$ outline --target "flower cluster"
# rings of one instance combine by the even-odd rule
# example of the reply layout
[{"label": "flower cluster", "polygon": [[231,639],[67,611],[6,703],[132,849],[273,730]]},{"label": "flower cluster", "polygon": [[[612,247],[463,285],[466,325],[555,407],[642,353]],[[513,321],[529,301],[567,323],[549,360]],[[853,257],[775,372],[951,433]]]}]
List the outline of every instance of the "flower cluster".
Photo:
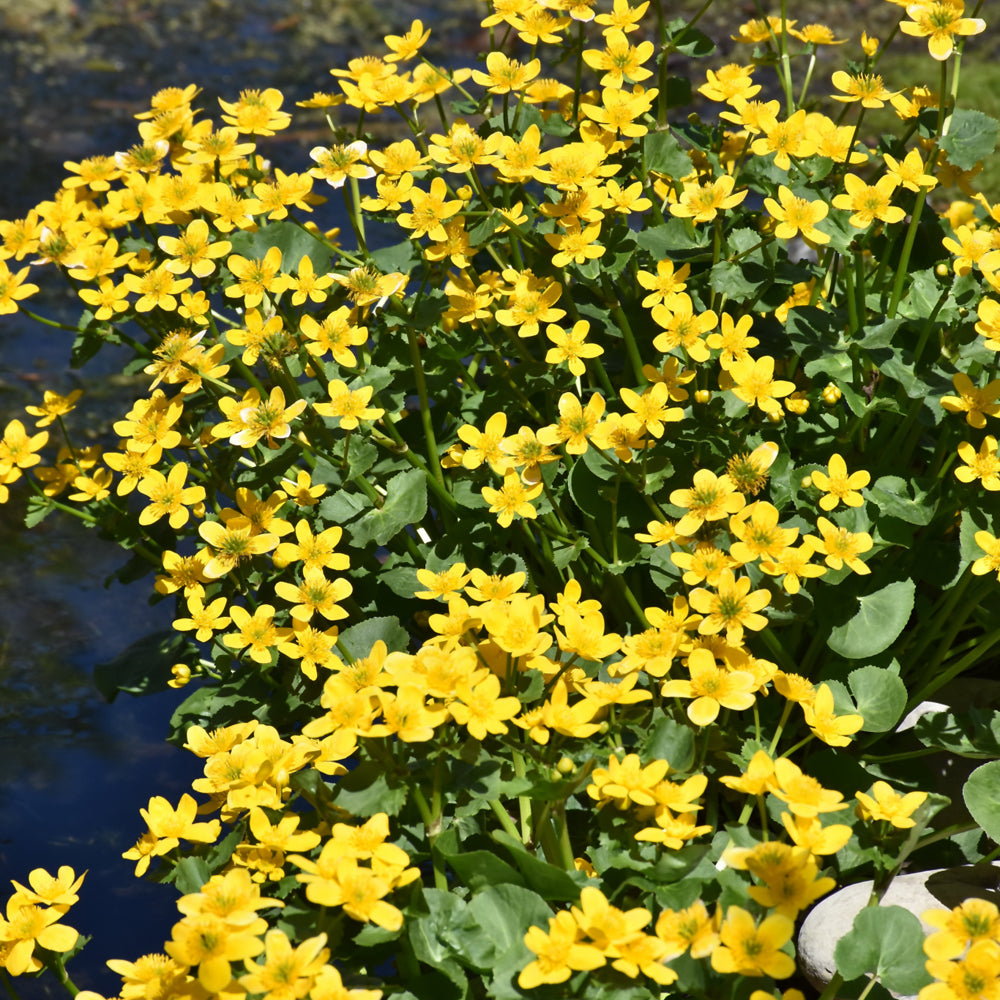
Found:
[{"label": "flower cluster", "polygon": [[[894,80],[885,42],[773,15],[736,26],[737,61],[698,68],[713,44],[694,24],[628,0],[493,0],[481,24],[492,49],[474,69],[431,64],[421,21],[332,73],[337,86],[288,108],[278,89],[246,89],[208,115],[194,85],[160,91],[137,117],[139,142],[126,151],[70,164],[59,191],[18,220],[0,223],[0,312],[33,316],[41,268],[64,274],[82,304],[73,357],[84,364],[108,341],[129,347],[132,395],[96,437],[88,394],[47,392],[6,423],[0,441],[0,502],[15,502],[27,483],[29,525],[58,509],[97,528],[133,554],[121,575],[172,608],[172,633],[107,687],[190,688],[174,715],[172,739],[203,760],[203,772],[176,804],[156,794],[140,812],[147,828],[124,854],[139,874],[175,883],[181,916],[161,954],[111,961],[122,999],[252,995],[274,1000],[376,1000],[383,995],[514,996],[567,982],[581,999],[727,996],[753,982],[756,1000],[796,973],[795,922],[834,888],[872,878],[876,900],[903,865],[936,866],[953,833],[972,862],[991,852],[936,818],[953,791],[907,763],[926,754],[996,756],[996,721],[978,712],[929,713],[908,733],[903,714],[993,655],[1000,557],[1000,458],[990,422],[1000,416],[1000,207],[974,185],[1000,125],[956,102],[962,46],[985,26],[960,0],[919,0],[897,11],[899,33],[926,39],[939,90]],[[991,995],[998,977],[996,914],[967,901],[925,943],[888,957],[857,930],[837,950],[839,976],[878,975],[886,989],[931,1000]],[[64,868],[56,880],[34,871],[0,921],[0,963],[13,977],[62,966],[78,935],[58,922],[80,882]],[[298,174],[272,166],[270,139],[321,109],[333,131]],[[976,822],[997,840],[993,761],[971,776],[962,795]],[[835,47],[851,44],[849,62],[814,96]],[[873,139],[870,111],[899,127]]]}]

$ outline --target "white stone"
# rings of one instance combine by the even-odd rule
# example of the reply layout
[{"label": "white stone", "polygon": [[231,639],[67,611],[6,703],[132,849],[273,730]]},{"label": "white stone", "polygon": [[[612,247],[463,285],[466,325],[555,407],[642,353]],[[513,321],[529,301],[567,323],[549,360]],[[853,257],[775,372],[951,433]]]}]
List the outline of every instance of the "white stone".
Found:
[{"label": "white stone", "polygon": [[[850,931],[857,913],[867,906],[874,885],[871,880],[848,886],[821,900],[809,913],[803,922],[797,940],[798,968],[820,992],[830,982],[836,971],[833,951],[840,939]],[[880,902],[881,906],[900,906],[912,913],[919,919],[924,911],[931,909],[951,909],[970,897],[980,897],[998,903],[997,885],[1000,880],[1000,862],[993,865],[966,866],[900,875],[893,880]],[[925,934],[935,929],[921,921]]]}]

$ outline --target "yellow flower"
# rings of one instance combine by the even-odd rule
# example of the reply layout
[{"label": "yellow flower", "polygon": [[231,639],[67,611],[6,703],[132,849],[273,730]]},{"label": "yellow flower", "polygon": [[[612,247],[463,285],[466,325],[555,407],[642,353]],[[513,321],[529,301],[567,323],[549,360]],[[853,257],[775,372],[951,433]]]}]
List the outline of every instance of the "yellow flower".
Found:
[{"label": "yellow flower", "polygon": [[463,203],[460,199],[447,200],[447,184],[443,178],[435,177],[431,182],[430,191],[426,192],[419,188],[413,188],[410,192],[411,211],[398,214],[396,218],[399,225],[410,231],[411,238],[416,239],[425,235],[436,241],[442,241],[447,238],[443,223],[457,214],[462,209]]},{"label": "yellow flower", "polygon": [[261,135],[272,135],[277,131],[285,128],[291,123],[291,114],[280,110],[284,98],[280,91],[275,88],[268,88],[262,91],[251,89],[241,91],[237,102],[226,102],[219,98],[219,103],[224,112],[221,119],[242,133]]},{"label": "yellow flower", "polygon": [[503,485],[499,490],[489,487],[483,487],[481,491],[482,496],[490,506],[490,512],[498,514],[498,522],[501,527],[509,527],[515,516],[532,519],[537,516],[537,511],[530,501],[536,499],[542,492],[543,486],[540,482],[532,486],[526,486],[516,472],[509,472],[504,475]]},{"label": "yellow flower", "polygon": [[834,711],[832,691],[827,684],[820,683],[811,702],[802,705],[806,723],[817,737],[828,745],[841,747],[850,745],[849,736],[861,729],[864,724],[863,716],[856,714],[836,715]]},{"label": "yellow flower", "polygon": [[[228,286],[223,290],[226,296],[232,298],[242,298],[247,309],[261,305],[264,294],[278,295],[287,288],[288,278],[280,273],[282,262],[282,253],[279,247],[273,245],[266,252],[263,258],[249,259],[238,254],[231,254],[225,264],[237,280],[237,284]],[[126,275],[126,285],[130,276]],[[141,311],[137,302],[136,309]]]},{"label": "yellow flower", "polygon": [[263,951],[265,946],[258,936],[267,929],[266,920],[258,918],[238,927],[217,916],[202,914],[186,917],[174,925],[171,940],[164,944],[165,952],[179,964],[197,969],[198,983],[208,992],[214,994],[227,989],[232,979],[232,963],[249,959]]},{"label": "yellow flower", "polygon": [[189,466],[185,463],[176,463],[166,477],[156,469],[150,469],[138,485],[138,491],[150,499],[150,503],[140,512],[139,523],[143,525],[153,524],[162,517],[168,516],[170,527],[176,531],[187,523],[191,512],[187,508],[201,503],[206,497],[205,489],[201,486],[184,486]]},{"label": "yellow flower", "polygon": [[789,547],[784,549],[772,559],[762,560],[760,564],[761,570],[770,575],[782,577],[782,587],[788,594],[797,594],[801,587],[801,579],[818,577],[824,575],[826,571],[825,567],[813,564],[809,561],[817,551],[811,543],[805,541],[797,548]]},{"label": "yellow flower", "polygon": [[841,501],[848,507],[861,507],[864,501],[862,496],[857,490],[868,485],[870,481],[870,474],[866,471],[856,471],[848,476],[846,463],[840,454],[834,454],[829,460],[827,473],[818,470],[812,473],[812,483],[825,493],[820,499],[819,506],[825,511],[833,511]]},{"label": "yellow flower", "polygon": [[995,904],[984,899],[970,898],[949,911],[934,909],[920,913],[922,921],[939,929],[924,939],[924,951],[932,960],[945,961],[959,957],[971,945],[982,940],[1000,940],[1000,912]]},{"label": "yellow flower", "polygon": [[471,574],[466,573],[466,565],[462,562],[457,562],[444,570],[436,572],[426,568],[418,569],[416,575],[419,582],[427,589],[416,591],[414,596],[421,599],[447,601],[454,597],[459,595],[471,578]]},{"label": "yellow flower", "polygon": [[764,135],[752,142],[751,151],[758,156],[765,156],[770,153],[774,153],[774,163],[779,169],[787,171],[791,166],[791,157],[802,158],[813,155],[816,151],[816,142],[806,125],[806,110],[800,109],[790,117],[782,121],[771,119],[764,119],[761,124]]},{"label": "yellow flower", "polygon": [[858,804],[856,810],[858,817],[867,822],[884,821],[899,829],[912,828],[915,824],[912,815],[923,803],[927,798],[928,792],[913,792],[901,794],[892,789],[890,785],[883,781],[876,781],[872,787],[872,796],[862,792],[855,793]]},{"label": "yellow flower", "polygon": [[537,435],[539,441],[552,447],[563,442],[568,453],[572,455],[583,454],[587,450],[589,440],[594,434],[605,408],[605,400],[600,393],[595,392],[584,407],[578,398],[572,393],[561,394],[558,405],[560,419],[558,424],[541,428]]},{"label": "yellow flower", "polygon": [[246,609],[234,605],[230,610],[232,621],[239,631],[235,633],[229,633],[222,638],[225,645],[233,649],[239,650],[249,647],[250,658],[256,662],[267,665],[272,661],[272,650],[291,635],[291,628],[277,628],[274,624],[275,607],[268,604],[260,604],[251,615]]},{"label": "yellow flower", "polygon": [[956,413],[965,412],[967,424],[979,429],[985,427],[987,416],[996,417],[1000,412],[1000,403],[996,402],[1000,394],[1000,380],[992,380],[983,388],[977,387],[965,372],[956,372],[952,379],[954,386],[960,396],[942,396],[939,404],[949,412]]},{"label": "yellow flower", "polygon": [[867,532],[852,533],[845,528],[837,526],[825,518],[819,517],[817,523],[817,527],[821,533],[823,539],[811,540],[814,536],[807,536],[816,550],[825,555],[825,562],[831,569],[838,570],[845,564],[860,575],[867,575],[872,571],[857,557],[873,547],[873,540]]},{"label": "yellow flower", "polygon": [[68,952],[75,946],[78,938],[78,931],[58,922],[65,910],[58,907],[44,907],[26,902],[17,893],[8,899],[6,907],[6,920],[0,918],[0,966],[12,976],[19,976],[25,973],[40,971],[43,963],[33,954],[36,946],[55,952]]},{"label": "yellow flower", "polygon": [[329,956],[329,949],[324,947],[328,936],[324,933],[308,938],[294,948],[285,933],[279,929],[270,928],[265,935],[264,963],[257,963],[250,956],[244,960],[248,973],[239,978],[239,984],[247,993],[265,994],[272,1000],[294,1000],[305,995],[310,991],[316,975],[320,972]]},{"label": "yellow flower", "polygon": [[977,313],[979,320],[976,324],[975,328],[980,335],[986,338],[983,345],[987,349],[993,351],[1000,351],[1000,303],[992,299],[982,298],[977,308]]},{"label": "yellow flower", "polygon": [[903,208],[891,204],[892,195],[898,185],[896,178],[887,174],[878,179],[874,185],[868,185],[859,176],[847,173],[844,177],[845,193],[834,196],[832,203],[834,207],[851,211],[850,224],[857,228],[866,228],[876,219],[889,224],[900,222],[906,214]]},{"label": "yellow flower", "polygon": [[772,793],[787,804],[795,817],[812,818],[823,812],[838,811],[844,807],[842,794],[833,790],[824,789],[817,780],[803,773],[799,767],[786,758],[779,758],[774,761],[776,787],[771,789]]},{"label": "yellow flower", "polygon": [[734,207],[742,202],[748,193],[747,188],[733,195],[735,180],[730,174],[702,184],[694,183],[685,183],[678,201],[670,205],[670,213],[676,217],[689,218],[696,224],[714,221],[720,211]]},{"label": "yellow flower", "polygon": [[652,319],[664,330],[654,338],[653,347],[664,354],[681,347],[692,360],[700,363],[708,360],[711,354],[702,336],[715,328],[718,322],[718,316],[712,309],[696,313],[693,301],[685,292],[679,292],[668,300],[669,304],[656,304],[651,311]]},{"label": "yellow flower", "polygon": [[829,206],[820,199],[810,200],[795,195],[784,184],[777,189],[780,203],[771,198],[764,198],[765,208],[778,223],[773,234],[779,239],[789,240],[801,233],[803,239],[811,245],[821,245],[829,242],[830,237],[814,226],[828,215]]},{"label": "yellow flower", "polygon": [[1000,944],[991,939],[976,941],[961,959],[954,961],[944,961],[932,959],[925,963],[926,969],[937,981],[920,990],[919,997],[923,1000],[984,1000],[995,996],[1000,975]]},{"label": "yellow flower", "polygon": [[547,932],[536,926],[530,927],[524,937],[524,944],[536,957],[520,972],[517,982],[520,989],[530,989],[543,984],[559,984],[569,979],[573,971],[591,971],[605,965],[606,959],[599,949],[586,942],[577,922],[569,911],[561,911],[548,920]]},{"label": "yellow flower", "polygon": [[917,191],[923,188],[931,189],[937,186],[937,178],[930,174],[926,173],[923,161],[917,149],[913,149],[900,161],[888,154],[882,154],[887,167],[887,173],[908,190]]},{"label": "yellow flower", "polygon": [[65,913],[69,907],[78,902],[77,891],[83,883],[86,872],[77,879],[73,867],[62,865],[55,877],[42,868],[36,868],[29,873],[28,880],[30,889],[12,879],[11,884],[19,895],[23,903],[39,904],[59,908],[61,913]]},{"label": "yellow flower", "polygon": [[166,236],[160,237],[157,242],[158,246],[173,259],[166,262],[166,269],[174,274],[183,274],[189,270],[194,275],[200,278],[204,278],[212,274],[216,268],[215,259],[226,255],[232,248],[232,244],[224,239],[211,243],[209,225],[202,219],[194,219],[177,238]]},{"label": "yellow flower", "polygon": [[670,493],[670,503],[687,510],[675,527],[676,535],[693,535],[707,521],[721,520],[742,509],[746,503],[744,496],[736,490],[735,485],[728,475],[717,476],[708,469],[699,469],[694,475],[692,488],[675,490]]},{"label": "yellow flower", "polygon": [[786,978],[795,972],[795,961],[780,949],[791,939],[794,930],[794,921],[786,916],[774,914],[766,918],[758,926],[749,912],[737,906],[730,906],[719,932],[721,944],[711,952],[711,966],[717,972],[751,976],[769,976],[776,979]]},{"label": "yellow flower", "polygon": [[721,913],[717,912],[714,917],[710,915],[704,903],[699,900],[688,907],[680,910],[665,909],[660,913],[654,931],[667,947],[667,960],[677,957],[690,949],[691,958],[697,959],[709,956],[715,949],[720,941],[718,932],[721,921]]},{"label": "yellow flower", "polygon": [[799,912],[836,886],[835,879],[826,877],[820,879],[817,864],[807,849],[769,840],[752,848],[731,848],[723,852],[723,858],[733,869],[748,870],[764,884],[749,886],[748,893],[755,902],[779,914],[795,920]]},{"label": "yellow flower", "polygon": [[989,491],[1000,491],[1000,458],[997,451],[997,438],[988,435],[982,442],[978,451],[968,442],[960,442],[957,451],[958,455],[965,464],[955,469],[955,477],[962,482],[969,483],[978,480],[983,488]]},{"label": "yellow flower", "polygon": [[724,568],[720,571],[715,593],[703,588],[695,588],[689,595],[691,607],[705,616],[699,626],[699,633],[703,635],[714,635],[724,631],[727,643],[736,646],[742,642],[744,628],[759,631],[767,626],[767,618],[757,613],[770,603],[770,592],[764,588],[750,592],[751,582],[747,575],[736,580],[732,569]]},{"label": "yellow flower", "polygon": [[805,848],[815,855],[829,855],[837,853],[849,841],[853,831],[851,827],[845,824],[833,824],[824,827],[818,816],[808,817],[795,816],[783,811],[781,817],[783,824],[791,839],[797,846]]},{"label": "yellow flower", "polygon": [[224,615],[226,604],[226,597],[221,597],[211,602],[208,606],[204,605],[201,597],[197,595],[192,595],[187,598],[187,606],[192,618],[179,618],[174,620],[173,627],[180,631],[196,631],[196,639],[202,642],[209,641],[214,631],[220,631],[230,624],[231,619]]},{"label": "yellow flower", "polygon": [[698,92],[711,101],[734,103],[739,99],[748,100],[759,92],[762,87],[752,82],[752,75],[756,67],[731,63],[721,67],[718,71],[708,70],[706,74],[707,82],[698,88]]},{"label": "yellow flower", "polygon": [[602,87],[623,88],[625,78],[632,82],[639,82],[652,76],[652,71],[643,66],[654,54],[654,46],[652,42],[647,40],[640,42],[638,46],[633,46],[624,32],[615,28],[610,28],[604,32],[605,50],[585,49],[583,53],[583,59],[589,67],[599,72],[605,71],[600,81]]},{"label": "yellow flower", "polygon": [[494,50],[486,56],[486,73],[473,69],[472,78],[477,84],[486,88],[489,93],[498,94],[516,93],[522,91],[539,73],[541,69],[540,59],[534,59],[525,64],[510,58],[501,52]]},{"label": "yellow flower", "polygon": [[454,689],[455,700],[449,702],[448,709],[455,721],[465,726],[471,736],[478,741],[485,740],[488,733],[501,734],[508,732],[507,722],[521,711],[521,702],[516,696],[500,697],[500,680],[495,674],[490,674],[474,686],[467,680],[460,682]]},{"label": "yellow flower", "polygon": [[775,558],[788,546],[794,543],[799,533],[799,528],[782,529],[778,527],[779,512],[773,505],[765,501],[757,501],[730,518],[730,533],[739,540],[730,545],[730,555],[740,566],[764,557]]},{"label": "yellow flower", "polygon": [[545,241],[556,251],[552,258],[553,267],[562,268],[572,262],[580,265],[604,255],[606,248],[597,241],[600,235],[600,222],[582,228],[578,222],[573,222],[561,233],[544,234]]},{"label": "yellow flower", "polygon": [[425,30],[421,20],[415,19],[411,24],[409,31],[400,36],[390,34],[384,37],[385,45],[391,50],[391,54],[385,56],[385,61],[389,63],[409,60],[415,57],[429,38],[431,32],[429,28]]},{"label": "yellow flower", "polygon": [[545,363],[550,364],[566,363],[571,373],[578,378],[587,371],[583,359],[599,357],[605,352],[601,346],[585,342],[590,328],[589,322],[580,319],[569,332],[555,324],[548,324],[545,334],[556,346],[548,350],[545,356]]},{"label": "yellow flower", "polygon": [[943,61],[950,56],[954,48],[956,35],[963,36],[975,35],[985,30],[986,25],[984,19],[963,17],[964,3],[960,0],[924,0],[907,5],[906,11],[910,20],[901,22],[899,26],[903,33],[916,37],[927,37],[929,53],[936,60]]},{"label": "yellow flower", "polygon": [[753,705],[756,682],[752,674],[746,671],[730,670],[717,666],[714,655],[708,649],[698,648],[690,653],[688,659],[689,680],[667,680],[661,687],[661,694],[665,697],[693,698],[687,709],[687,713],[694,725],[703,726],[713,723],[722,708],[744,710]]},{"label": "yellow flower", "polygon": [[318,403],[313,406],[314,411],[320,415],[338,419],[341,430],[352,430],[358,428],[360,421],[373,421],[383,417],[384,408],[368,406],[375,389],[371,386],[362,386],[355,390],[350,390],[344,382],[338,379],[332,379],[327,386],[330,401],[326,403]]},{"label": "yellow flower", "polygon": [[850,75],[842,70],[834,73],[832,77],[833,85],[846,96],[832,95],[834,100],[846,103],[851,102],[860,102],[864,108],[876,109],[884,107],[884,102],[897,95],[885,87],[882,77],[874,74],[864,74]]},{"label": "yellow flower", "polygon": [[293,604],[291,615],[296,622],[308,623],[316,611],[329,621],[339,620],[347,617],[348,612],[341,607],[339,603],[349,597],[353,589],[349,581],[343,578],[328,580],[320,568],[304,569],[302,584],[298,585],[285,581],[279,581],[275,586],[276,595]]},{"label": "yellow flower", "polygon": [[780,416],[782,411],[777,399],[788,395],[795,390],[795,385],[791,381],[774,378],[775,359],[768,354],[759,359],[747,358],[733,362],[720,378],[720,387],[731,392],[749,406],[756,406],[767,414]]}]

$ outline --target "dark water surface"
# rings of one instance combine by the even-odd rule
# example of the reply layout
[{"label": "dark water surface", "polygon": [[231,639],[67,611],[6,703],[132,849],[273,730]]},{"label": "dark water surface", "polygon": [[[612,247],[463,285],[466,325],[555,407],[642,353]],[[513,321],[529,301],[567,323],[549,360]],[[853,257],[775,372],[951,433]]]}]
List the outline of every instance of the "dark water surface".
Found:
[{"label": "dark water surface", "polygon": [[[78,986],[114,996],[121,980],[103,965],[108,958],[132,959],[161,948],[176,918],[174,889],[134,878],[133,865],[120,857],[145,829],[138,811],[155,794],[176,801],[200,772],[197,759],[164,743],[168,719],[186,692],[170,691],[140,700],[122,695],[109,706],[92,684],[93,668],[154,629],[170,627],[169,604],[148,605],[151,578],[129,586],[104,584],[126,555],[63,515],[53,515],[29,533],[23,527],[23,504],[17,499],[0,508],[0,907],[7,898],[7,879],[25,882],[32,867],[89,869],[77,903],[65,922],[94,939],[68,969]],[[218,121],[218,98],[235,99],[242,88],[276,86],[286,94],[286,109],[317,91],[336,90],[328,70],[354,56],[382,51],[381,36],[406,30],[415,16],[434,29],[430,59],[469,65],[481,38],[482,0],[454,0],[432,5],[401,0],[188,0],[0,0],[0,90],[7,100],[0,128],[0,218],[17,218],[55,191],[65,173],[63,161],[124,149],[138,140],[135,116],[159,88],[196,83],[203,88],[197,104]],[[0,426],[16,416],[32,426],[22,407],[39,400],[44,388],[86,390],[72,423],[110,445],[99,433],[141,389],[117,376],[116,358],[102,355],[82,373],[68,368],[72,333],[38,327],[16,315],[0,317]],[[328,133],[321,115],[298,111],[294,128],[261,146],[286,171],[308,166],[307,151]],[[57,275],[29,305],[47,316],[75,323],[80,306]],[[12,980],[23,1000],[66,995],[49,974]]]}]

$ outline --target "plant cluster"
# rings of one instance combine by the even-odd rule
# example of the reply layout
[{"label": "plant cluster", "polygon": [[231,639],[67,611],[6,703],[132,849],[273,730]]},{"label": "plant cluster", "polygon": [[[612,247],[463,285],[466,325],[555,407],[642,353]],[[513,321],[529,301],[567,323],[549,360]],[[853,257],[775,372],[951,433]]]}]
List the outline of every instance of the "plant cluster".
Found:
[{"label": "plant cluster", "polygon": [[[35,269],[59,270],[85,305],[71,351],[82,367],[107,343],[127,346],[140,392],[98,445],[82,443],[80,395],[49,392],[0,438],[0,499],[27,482],[29,526],[58,509],[82,520],[133,553],[120,575],[175,607],[173,625],[98,670],[105,692],[193,687],[172,718],[172,740],[204,760],[204,773],[176,805],[154,794],[128,858],[139,874],[176,884],[180,916],[161,954],[110,960],[125,998],[612,998],[802,996],[793,936],[800,915],[835,888],[872,879],[872,901],[836,948],[837,973],[823,998],[893,991],[939,1000],[993,996],[1000,982],[1000,914],[975,898],[927,918],[940,930],[924,940],[916,915],[876,904],[900,869],[992,860],[1000,832],[998,715],[985,707],[909,714],[955,679],[988,665],[998,641],[1000,454],[989,424],[1000,416],[1000,208],[974,186],[1000,124],[955,102],[963,42],[986,27],[960,0],[921,0],[902,9],[896,31],[926,39],[934,86],[882,79],[876,70],[891,38],[838,39],[829,28],[772,14],[737,27],[743,60],[694,76],[713,44],[693,20],[668,20],[660,3],[586,0],[493,0],[483,21],[491,48],[475,68],[451,69],[424,61],[422,23],[333,72],[339,89],[297,103],[325,110],[333,134],[303,173],[286,173],[265,158],[268,139],[293,121],[277,89],[247,89],[206,117],[194,85],[156,93],[132,149],[71,164],[60,191],[19,220],[0,222],[0,312],[30,311]],[[80,941],[60,922],[80,883],[68,868],[16,886],[0,925],[0,966],[10,978],[51,968],[74,993],[64,965]],[[983,760],[958,797],[933,766],[957,756]],[[410,134],[377,147],[365,123],[393,114]],[[870,140],[864,113],[889,104],[899,129]],[[326,196],[343,200],[343,231],[334,228]],[[824,88],[828,51],[848,54]]]}]

